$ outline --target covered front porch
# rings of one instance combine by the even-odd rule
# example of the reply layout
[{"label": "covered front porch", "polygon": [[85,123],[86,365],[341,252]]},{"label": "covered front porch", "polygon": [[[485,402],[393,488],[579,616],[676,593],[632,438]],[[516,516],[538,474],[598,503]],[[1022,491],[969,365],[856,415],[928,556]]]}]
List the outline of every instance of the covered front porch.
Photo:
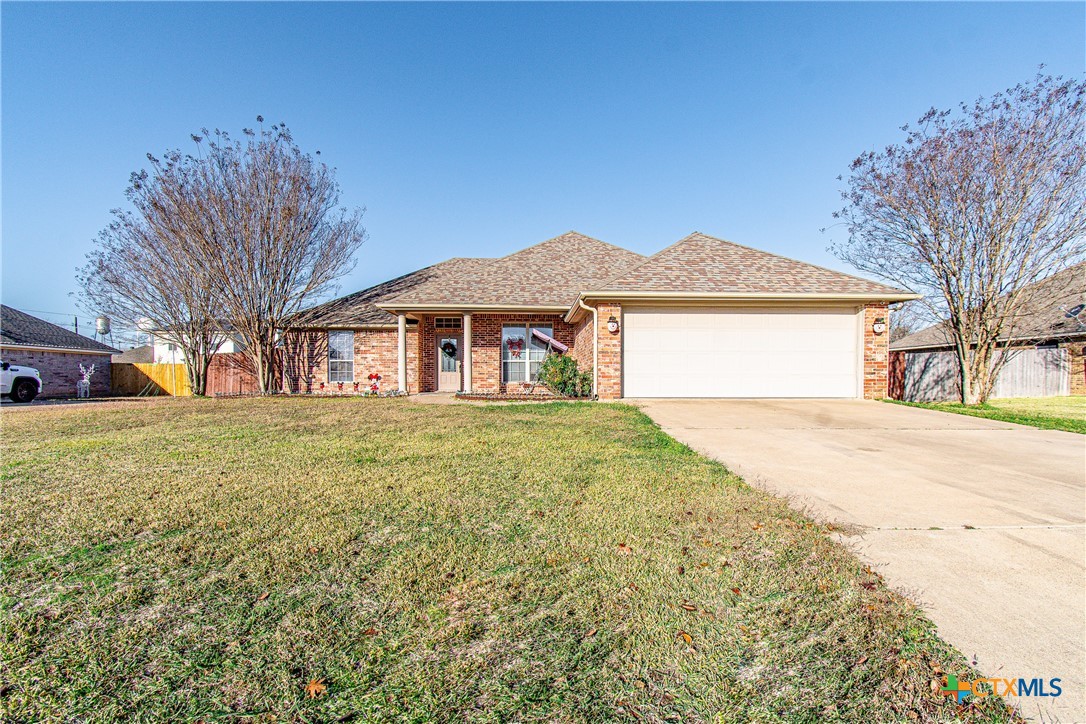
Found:
[{"label": "covered front porch", "polygon": [[[537,377],[539,365],[549,352],[576,354],[576,328],[564,320],[561,312],[503,310],[485,311],[450,310],[415,310],[397,312],[397,359],[398,389],[422,392],[464,392],[489,394],[518,392],[532,385]],[[412,366],[417,376],[414,381],[409,378]],[[417,364],[408,364],[411,357],[417,358]]]}]

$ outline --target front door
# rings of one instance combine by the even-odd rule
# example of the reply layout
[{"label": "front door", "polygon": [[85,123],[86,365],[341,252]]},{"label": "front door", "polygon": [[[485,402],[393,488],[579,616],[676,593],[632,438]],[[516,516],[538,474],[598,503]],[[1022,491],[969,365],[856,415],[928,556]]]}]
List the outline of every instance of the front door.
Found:
[{"label": "front door", "polygon": [[436,339],[437,347],[438,392],[457,392],[461,390],[461,362],[462,358],[460,334],[439,334]]}]

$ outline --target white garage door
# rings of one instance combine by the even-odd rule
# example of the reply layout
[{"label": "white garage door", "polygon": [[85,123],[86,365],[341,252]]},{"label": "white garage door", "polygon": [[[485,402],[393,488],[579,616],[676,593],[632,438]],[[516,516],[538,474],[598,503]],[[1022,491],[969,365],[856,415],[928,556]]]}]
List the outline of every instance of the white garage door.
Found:
[{"label": "white garage door", "polygon": [[859,316],[854,309],[803,309],[630,308],[623,314],[623,395],[627,397],[840,397],[853,398],[859,396],[858,361]]}]

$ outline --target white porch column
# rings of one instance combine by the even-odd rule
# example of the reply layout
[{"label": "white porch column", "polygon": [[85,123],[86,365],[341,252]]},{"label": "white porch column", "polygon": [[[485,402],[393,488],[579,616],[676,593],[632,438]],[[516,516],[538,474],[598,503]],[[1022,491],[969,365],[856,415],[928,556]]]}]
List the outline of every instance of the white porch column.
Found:
[{"label": "white porch column", "polygon": [[463,359],[463,384],[465,392],[472,392],[472,315],[466,312],[463,316],[463,351],[462,355]]},{"label": "white porch column", "polygon": [[398,389],[402,392],[407,392],[407,351],[406,328],[406,317],[403,313],[398,316]]}]

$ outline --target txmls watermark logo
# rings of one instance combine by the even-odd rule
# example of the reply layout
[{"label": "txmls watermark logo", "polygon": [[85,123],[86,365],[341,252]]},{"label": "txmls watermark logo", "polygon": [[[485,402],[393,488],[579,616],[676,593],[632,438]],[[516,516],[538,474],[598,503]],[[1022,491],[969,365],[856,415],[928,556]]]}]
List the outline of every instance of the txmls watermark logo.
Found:
[{"label": "txmls watermark logo", "polygon": [[960,681],[956,675],[948,675],[946,685],[939,690],[945,696],[954,696],[957,703],[961,704],[969,697],[979,698],[991,695],[1025,697],[1023,696],[1057,697],[1061,695],[1060,678],[1053,678],[1046,681],[1039,678],[1026,679],[1022,678],[1007,679],[1003,678],[981,678],[970,681]]}]

